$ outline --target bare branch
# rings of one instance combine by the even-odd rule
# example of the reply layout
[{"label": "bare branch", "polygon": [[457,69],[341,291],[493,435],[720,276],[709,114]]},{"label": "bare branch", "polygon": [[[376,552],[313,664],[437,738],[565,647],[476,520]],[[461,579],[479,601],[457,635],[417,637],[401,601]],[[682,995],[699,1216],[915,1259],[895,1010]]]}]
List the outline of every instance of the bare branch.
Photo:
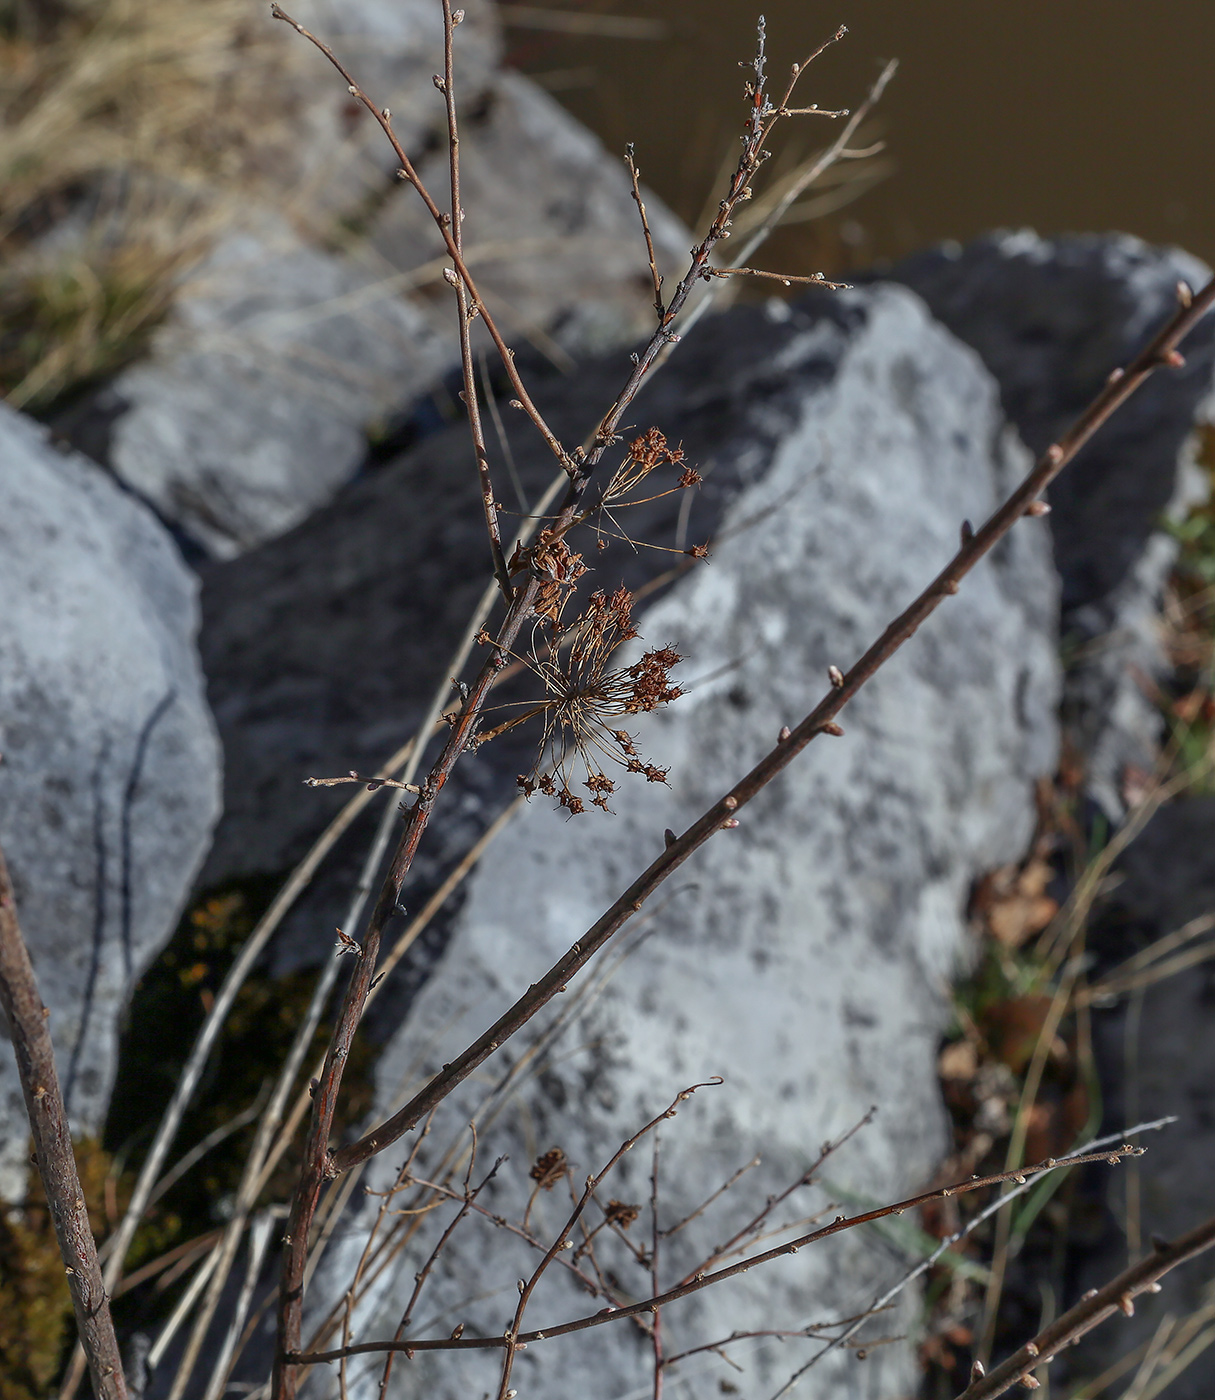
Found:
[{"label": "bare branch", "polygon": [[632,187],[632,197],[637,206],[641,221],[654,293],[654,305],[660,326],[665,314],[661,293],[662,279],[657,267],[655,249],[646,211],[640,190],[640,174],[634,161],[634,146],[630,143],[626,151],[626,163],[630,174]]},{"label": "bare branch", "polygon": [[[826,1226],[714,1272],[701,1272],[685,1283],[641,1301],[615,1308],[527,1334],[508,1330],[505,1337],[446,1339],[421,1339],[404,1342],[372,1342],[328,1352],[289,1356],[288,1360],[295,1365],[337,1361],[348,1355],[387,1350],[491,1349],[554,1338],[626,1318],[645,1314],[763,1265],[791,1255],[823,1239],[890,1216],[897,1216],[935,1200],[957,1196],[1009,1181],[1024,1183],[1033,1177],[1065,1167],[1090,1163],[1118,1164],[1123,1157],[1141,1154],[1145,1150],[1121,1143],[1116,1149],[1079,1154],[1066,1159],[1052,1159],[1021,1170],[977,1177],[850,1217],[840,1216]],[[566,1226],[550,1254],[562,1246],[570,1225]],[[1211,1222],[1212,1238],[1208,1243],[1215,1242],[1215,1222]],[[640,1132],[654,1127],[661,1117]]]},{"label": "bare branch", "polygon": [[49,1206],[75,1312],[78,1333],[98,1400],[126,1400],[126,1386],[106,1288],[103,1280],[85,1200],[76,1167],[67,1115],[60,1087],[48,1025],[49,1010],[43,1004],[19,924],[12,885],[4,856],[0,851],[0,1002],[11,1038],[33,1138],[37,1166]]},{"label": "bare branch", "polygon": [[406,1106],[370,1133],[332,1155],[327,1168],[335,1176],[384,1148],[403,1135],[550,1001],[637,911],[661,883],[716,833],[737,820],[737,813],[820,734],[843,734],[835,720],[845,706],[948,596],[956,594],[962,580],[1026,514],[1038,514],[1041,494],[1099,428],[1160,366],[1182,362],[1176,347],[1215,303],[1214,279],[1198,296],[1188,296],[1175,314],[1126,370],[1116,370],[1094,401],[1056,444],[1051,445],[1008,499],[965,541],[944,569],[845,674],[835,678],[823,700],[742,779],[682,834],[671,842],[601,918],[500,1019],[435,1076]]},{"label": "bare branch", "polygon": [[1102,1288],[1090,1291],[1081,1301],[998,1366],[984,1374],[980,1366],[970,1385],[956,1400],[992,1400],[1019,1382],[1034,1390],[1040,1385],[1033,1373],[1102,1322],[1118,1314],[1132,1316],[1134,1299],[1140,1294],[1160,1291],[1159,1279],[1178,1265],[1215,1246],[1215,1216],[1173,1241],[1156,1241],[1152,1254],[1113,1279]]}]

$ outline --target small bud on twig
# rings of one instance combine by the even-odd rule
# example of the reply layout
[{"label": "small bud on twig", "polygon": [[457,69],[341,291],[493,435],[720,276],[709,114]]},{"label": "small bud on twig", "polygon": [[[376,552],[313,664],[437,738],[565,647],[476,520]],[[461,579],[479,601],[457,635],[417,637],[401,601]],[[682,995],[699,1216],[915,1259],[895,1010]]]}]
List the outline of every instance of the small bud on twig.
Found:
[{"label": "small bud on twig", "polygon": [[1051,507],[1046,501],[1036,500],[1027,505],[1026,514],[1032,517],[1042,517],[1050,513]]},{"label": "small bud on twig", "polygon": [[971,1372],[971,1380],[977,1380],[982,1379],[986,1374],[986,1370],[984,1365],[980,1360],[976,1360],[972,1363]]},{"label": "small bud on twig", "polygon": [[465,15],[465,10],[461,8],[454,11],[452,15],[452,21],[453,27],[458,25],[463,22]]},{"label": "small bud on twig", "polygon": [[1040,1388],[1040,1383],[1036,1377],[1031,1374],[1027,1374],[1020,1380],[1023,1387],[1031,1391]]},{"label": "small bud on twig", "polygon": [[963,520],[960,529],[960,538],[962,546],[966,546],[974,538],[974,530],[970,520]]},{"label": "small bud on twig", "polygon": [[828,722],[822,726],[821,732],[834,737],[843,737],[845,733],[844,729],[838,723],[832,722]]},{"label": "small bud on twig", "polygon": [[1176,294],[1179,305],[1184,309],[1188,309],[1191,305],[1193,300],[1193,292],[1189,285],[1184,281],[1180,281],[1177,285],[1176,290]]},{"label": "small bud on twig", "polygon": [[832,686],[837,689],[843,689],[845,682],[844,677],[839,668],[831,664],[828,668],[828,675]]}]

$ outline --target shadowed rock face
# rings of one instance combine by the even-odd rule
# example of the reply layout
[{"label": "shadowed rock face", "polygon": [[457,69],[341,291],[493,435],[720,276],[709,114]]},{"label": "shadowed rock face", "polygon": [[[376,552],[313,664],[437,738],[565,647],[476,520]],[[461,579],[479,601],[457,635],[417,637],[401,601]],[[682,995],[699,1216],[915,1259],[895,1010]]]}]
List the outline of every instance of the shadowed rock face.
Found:
[{"label": "shadowed rock face", "polygon": [[[1070,657],[1063,708],[1070,735],[1088,759],[1090,793],[1112,818],[1122,816],[1125,770],[1150,766],[1160,732],[1155,706],[1144,696],[1141,676],[1161,676],[1166,669],[1155,628],[1160,594],[1176,554],[1173,542],[1159,530],[1161,517],[1203,492],[1192,467],[1194,428],[1212,417],[1212,370],[1215,363],[1215,324],[1209,316],[1187,340],[1185,368],[1159,373],[1114,416],[1049,490],[1055,561],[1061,578],[1062,636]],[[949,245],[909,257],[888,274],[923,296],[936,318],[977,351],[999,384],[1005,412],[1031,450],[1041,452],[1078,416],[1113,369],[1126,364],[1175,309],[1178,282],[1200,288],[1211,275],[1204,265],[1178,249],[1157,249],[1127,235],[1090,235],[1048,239],[1022,231],[991,234],[963,247]]]},{"label": "shadowed rock face", "polygon": [[[781,1216],[792,1220],[844,1201],[909,1192],[930,1175],[945,1142],[934,1069],[948,974],[962,952],[966,890],[977,872],[1019,854],[1032,826],[1032,780],[1056,761],[1055,585],[1046,530],[1028,519],[844,714],[845,739],[822,739],[666,886],[605,959],[442,1110],[431,1131],[432,1162],[488,1097],[480,1162],[511,1154],[484,1200],[497,1213],[521,1214],[537,1153],[561,1145],[578,1183],[685,1086],[720,1072],[726,1085],[700,1091],[662,1131],[659,1218],[670,1225],[755,1154],[764,1161],[728,1201],[671,1243],[661,1271],[668,1283],[812,1161],[819,1145],[878,1103],[879,1116]],[[631,418],[684,442],[692,461],[715,464],[711,561],[680,579],[642,618],[645,645],[675,645],[689,695],[634,726],[643,752],[671,770],[668,787],[622,777],[612,816],[566,819],[537,797],[483,857],[440,960],[385,1050],[377,1079],[381,1112],[459,1049],[534,980],[661,849],[663,828],[682,830],[824,693],[829,664],[848,665],[953,553],[962,518],[980,519],[1026,467],[1025,453],[1005,429],[995,387],[977,362],[898,288],[724,315],[681,349]],[[901,1250],[850,1237],[668,1310],[663,1323],[670,1351],[757,1327],[794,1327],[853,1311],[901,1269]],[[417,1319],[442,1336],[463,1319],[470,1334],[501,1333],[530,1267],[525,1248],[479,1221],[453,1238]],[[630,1324],[524,1352],[513,1384],[535,1396],[629,1395],[648,1384],[649,1348]],[[493,1390],[486,1358],[420,1356],[397,1372],[399,1391],[447,1397]],[[355,1324],[360,1339],[391,1334],[429,1240],[386,1271]],[[811,1352],[812,1344],[747,1343],[742,1393],[765,1396]],[[333,1247],[313,1301],[319,1315],[345,1285],[363,1242],[355,1220]],[[534,1307],[535,1326],[602,1307],[556,1272]],[[603,1200],[646,1201],[651,1155],[639,1148],[604,1185]],[[873,1353],[880,1393],[906,1393],[913,1385],[911,1351],[896,1345]],[[507,796],[518,761],[490,743],[477,756],[486,801]],[[435,479],[447,457],[436,439],[396,466],[395,485]],[[667,1377],[671,1395],[702,1394],[723,1363],[701,1357]],[[324,570],[320,524],[295,545],[296,577]],[[358,513],[371,540],[369,492],[391,500],[387,476],[351,493],[336,510]],[[648,1286],[645,1274],[604,1243],[604,1262],[632,1297]],[[234,565],[224,597],[258,598],[253,556]],[[539,1233],[554,1231],[566,1207],[564,1186],[532,1212]],[[420,645],[418,599],[396,620],[402,645]],[[844,1375],[837,1357],[805,1393],[834,1394]],[[352,1394],[372,1395],[379,1368],[361,1363],[351,1371]],[[405,1145],[374,1164],[368,1183],[388,1185]],[[597,582],[614,583],[622,554],[616,545],[599,564]],[[387,528],[401,556],[402,593],[413,526],[407,535]],[[902,1332],[902,1311],[880,1320],[884,1335]],[[371,616],[388,614],[353,586]],[[334,676],[355,677],[354,651]],[[468,514],[469,551],[483,552]]]},{"label": "shadowed rock face", "polygon": [[[1091,1237],[1074,1247],[1076,1292],[1101,1284],[1128,1265],[1127,1206],[1142,1249],[1149,1248],[1152,1235],[1174,1238],[1215,1211],[1215,981],[1211,961],[1178,968],[1094,1014],[1094,1045],[1102,1075],[1105,1131],[1112,1132],[1129,1123],[1174,1114],[1178,1123],[1144,1140],[1149,1152],[1130,1171],[1110,1179],[1095,1172],[1087,1185],[1105,1208]],[[1159,811],[1118,864],[1122,880],[1097,918],[1089,943],[1100,960],[1095,977],[1215,910],[1215,798],[1207,796],[1181,800]],[[1078,1375],[1094,1375],[1118,1357],[1146,1343],[1170,1315],[1180,1321],[1211,1304],[1212,1265],[1209,1253],[1168,1276],[1162,1294],[1137,1298],[1135,1316],[1085,1340],[1070,1367]],[[1171,1400],[1203,1400],[1215,1391],[1215,1358],[1207,1348],[1167,1388]],[[1177,947],[1169,959],[1211,951],[1212,933],[1198,931],[1192,940]],[[1168,967],[1158,958],[1155,970]]]},{"label": "shadowed rock face", "polygon": [[[65,1097],[75,1131],[97,1133],[103,1119],[115,1067],[119,1017],[136,979],[169,936],[205,850],[219,806],[220,755],[194,648],[197,584],[158,521],[91,462],[52,450],[38,425],[0,407],[0,792],[0,839],[13,875],[19,913],[51,1024]],[[0,1196],[18,1200],[24,1192],[27,1136],[24,1103],[10,1054],[0,1057]]]}]

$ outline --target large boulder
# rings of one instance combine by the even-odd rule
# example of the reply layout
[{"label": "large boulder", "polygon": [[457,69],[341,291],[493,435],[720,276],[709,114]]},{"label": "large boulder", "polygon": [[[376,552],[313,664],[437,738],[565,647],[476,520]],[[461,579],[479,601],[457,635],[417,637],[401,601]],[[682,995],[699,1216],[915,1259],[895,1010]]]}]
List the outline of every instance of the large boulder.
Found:
[{"label": "large boulder", "polygon": [[[53,450],[39,426],[0,405],[0,750],[0,840],[12,872],[21,921],[50,1021],[65,1098],[74,1131],[99,1132],[115,1068],[119,1019],[133,984],[170,935],[208,843],[219,805],[220,755],[196,656],[197,584],[153,515],[90,461]],[[8,1053],[0,1056],[0,1195],[16,1200],[25,1188],[27,1127],[15,1064]]]},{"label": "large boulder", "polygon": [[[720,1072],[725,1087],[702,1090],[662,1132],[659,1215],[664,1226],[683,1216],[757,1153],[764,1163],[668,1248],[662,1276],[668,1282],[811,1163],[819,1145],[879,1104],[879,1118],[829,1161],[819,1185],[790,1200],[775,1225],[847,1203],[908,1194],[930,1178],[947,1142],[934,1068],[950,973],[964,953],[966,892],[977,873],[1020,855],[1033,827],[1032,782],[1056,762],[1056,589],[1045,528],[1027,519],[846,711],[847,737],[820,741],[665,888],[605,960],[439,1111],[419,1168],[432,1171],[473,1114],[479,1114],[482,1164],[510,1153],[483,1203],[509,1218],[523,1214],[536,1155],[560,1145],[578,1183],[683,1088]],[[380,1114],[460,1048],[563,951],[661,848],[663,828],[683,829],[824,693],[829,665],[847,666],[952,555],[962,519],[981,520],[1027,467],[1027,455],[1005,428],[995,387],[974,356],[933,323],[913,296],[892,287],[732,312],[702,327],[629,414],[630,422],[660,427],[707,475],[686,541],[715,535],[711,561],[677,580],[641,622],[646,644],[677,646],[689,695],[637,727],[643,753],[671,770],[668,786],[623,778],[610,816],[567,818],[538,796],[489,849],[450,928],[446,948],[399,1029],[407,998],[389,988],[380,1003],[393,1033],[376,1073]],[[447,631],[485,573],[467,464],[440,438],[338,499],[327,518],[229,567],[209,585],[209,651],[220,723],[237,744],[233,833],[260,831],[274,769],[304,777],[299,750],[328,743],[332,770],[356,766],[375,674],[382,716],[415,707],[422,632]],[[670,1308],[662,1318],[667,1354],[742,1331],[796,1328],[856,1311],[917,1256],[906,1235],[877,1239],[856,1234]],[[528,1247],[479,1219],[461,1227],[439,1258],[417,1319],[426,1333],[500,1334],[530,1268]],[[530,1396],[625,1395],[649,1386],[650,1344],[629,1324],[527,1349],[511,1383]],[[737,1347],[741,1377],[709,1353],[671,1373],[670,1384],[725,1379],[748,1395],[767,1395],[816,1345],[754,1337]],[[357,1340],[392,1335],[413,1278],[448,1216],[444,1213],[378,1275],[355,1319]],[[471,760],[434,837],[506,802],[524,756],[491,742]],[[396,1370],[400,1392],[453,1396],[491,1390],[493,1365],[482,1354],[422,1355]],[[378,1198],[336,1235],[315,1285],[313,1315],[321,1316],[348,1285]],[[269,679],[239,699],[239,667],[268,636],[288,651],[273,716]],[[603,1306],[557,1275],[531,1314],[537,1327]],[[914,1389],[913,1352],[897,1342],[866,1360],[878,1393]],[[597,568],[598,584],[656,576],[667,562],[614,545]],[[628,1203],[649,1199],[649,1148],[628,1156],[602,1193]],[[649,1277],[604,1237],[602,1262],[623,1295],[643,1296]],[[628,521],[633,537],[663,545],[678,527],[678,498],[664,520]],[[837,1354],[815,1374],[806,1394],[834,1394],[854,1360]],[[530,1221],[541,1236],[556,1230],[566,1204],[542,1193]],[[364,1183],[373,1191],[390,1186],[406,1144],[375,1160]],[[379,1366],[362,1359],[350,1369],[351,1395],[372,1395]],[[529,481],[551,472],[520,435],[516,456]],[[875,1331],[900,1335],[914,1303],[906,1294]],[[579,386],[573,421],[591,422],[600,384]],[[288,579],[305,589],[304,618],[289,616]],[[220,840],[229,865],[244,847],[233,834]],[[325,655],[307,658],[305,634]]]},{"label": "large boulder", "polygon": [[[1087,759],[1089,791],[1112,819],[1121,818],[1128,775],[1138,785],[1136,770],[1150,769],[1160,734],[1158,711],[1143,682],[1168,670],[1157,636],[1160,596],[1177,551],[1160,522],[1205,492],[1194,466],[1195,429],[1215,416],[1211,377],[1215,361],[1215,322],[1208,316],[1187,340],[1185,368],[1159,374],[1107,423],[1050,490],[1052,535],[1062,588],[1062,635],[1069,658],[1064,710],[1071,738]],[[1114,368],[1125,365],[1176,308],[1179,281],[1199,289],[1212,274],[1201,262],[1180,250],[1156,248],[1128,235],[1088,235],[1046,239],[1027,230],[989,234],[963,247],[952,243],[910,257],[889,274],[914,289],[949,330],[976,349],[999,384],[1005,412],[1031,450],[1041,452],[1081,413]]]}]

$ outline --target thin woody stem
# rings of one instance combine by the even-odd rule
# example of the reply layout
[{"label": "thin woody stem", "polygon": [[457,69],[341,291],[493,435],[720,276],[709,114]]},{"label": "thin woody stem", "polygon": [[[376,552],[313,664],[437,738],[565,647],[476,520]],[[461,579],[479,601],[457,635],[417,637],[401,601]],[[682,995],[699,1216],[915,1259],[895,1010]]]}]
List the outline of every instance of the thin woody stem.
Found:
[{"label": "thin woody stem", "polygon": [[[646,1299],[531,1332],[508,1333],[502,1337],[472,1338],[434,1338],[364,1343],[334,1351],[293,1356],[288,1359],[298,1365],[339,1361],[345,1356],[392,1349],[407,1351],[469,1349],[494,1349],[563,1336],[630,1317],[642,1315],[784,1257],[821,1240],[889,1216],[897,1216],[936,1200],[957,1196],[1009,1181],[1022,1181],[1048,1172],[1089,1163],[1117,1164],[1125,1156],[1140,1154],[1145,1150],[1124,1144],[1114,1149],[1046,1161],[1021,1170],[974,1178],[850,1217],[840,1216],[829,1224],[717,1271],[702,1271],[684,1283]],[[1207,1243],[1215,1243],[1215,1222],[1208,1224],[1213,1238]],[[566,1237],[563,1231],[553,1249]],[[979,1400],[969,1394],[965,1400]]]},{"label": "thin woody stem", "polygon": [[567,471],[572,471],[573,465],[561,444],[533,403],[515,366],[513,354],[488,311],[456,243],[451,216],[441,209],[421,182],[413,165],[392,129],[391,117],[384,115],[385,109],[378,108],[328,46],[274,3],[271,7],[272,17],[288,24],[317,48],[346,80],[350,94],[368,110],[389,140],[400,164],[398,174],[416,190],[439,229],[455,268],[499,353],[518,399],[551,450]]},{"label": "thin woody stem", "polygon": [[[528,1280],[520,1282],[520,1298],[511,1324],[502,1339],[494,1339],[496,1345],[503,1345],[505,1349],[497,1400],[506,1400],[514,1359],[520,1339],[526,1341],[521,1331],[523,1316],[541,1278],[550,1264],[572,1245],[570,1234],[594,1198],[596,1189],[622,1158],[646,1135],[656,1130],[665,1121],[676,1116],[679,1104],[688,1100],[700,1088],[720,1085],[723,1081],[716,1077],[712,1080],[692,1085],[680,1092],[667,1108],[621,1144],[607,1163],[597,1174],[588,1176],[583,1193],[576,1199],[572,1212]],[[552,1335],[546,1332],[539,1336]]]},{"label": "thin woody stem", "polygon": [[[464,283],[452,274],[457,301],[464,400],[479,474],[482,502],[494,571],[505,600],[509,605],[513,593],[502,545],[479,402],[471,341],[471,321],[477,312],[470,307],[468,291]],[[455,21],[450,0],[442,0],[444,23],[444,93],[449,137],[449,164],[451,195],[451,238],[457,253],[463,255],[463,210],[460,197],[459,143],[453,58]]]},{"label": "thin woody stem", "polygon": [[825,698],[725,795],[664,850],[611,907],[502,1017],[442,1070],[396,1114],[362,1138],[333,1154],[328,1169],[336,1176],[395,1142],[547,1004],[642,906],[664,880],[725,825],[819,735],[843,733],[835,719],[847,704],[948,596],[957,593],[961,581],[1027,513],[1038,513],[1040,495],[1105,421],[1162,365],[1181,363],[1176,347],[1215,303],[1215,279],[1196,298],[1185,288],[1179,310],[1129,367],[1114,372],[1101,392],[1059,442],[1048,448],[1021,484],[978,530],[968,534],[952,560],[903,613],[899,615],[845,675],[837,673]]},{"label": "thin woody stem", "polygon": [[626,151],[626,163],[630,174],[632,189],[632,197],[637,206],[641,221],[654,294],[654,307],[661,326],[665,315],[661,292],[662,279],[657,267],[654,244],[640,188],[640,173],[635,163],[633,146],[631,142]]},{"label": "thin woody stem", "polygon": [[35,1156],[64,1265],[78,1330],[97,1400],[126,1400],[126,1385],[110,1307],[72,1147],[70,1128],[59,1082],[48,1025],[49,1012],[42,1002],[27,948],[19,926],[13,889],[4,856],[0,851],[0,1002],[11,1038],[34,1143]]}]

